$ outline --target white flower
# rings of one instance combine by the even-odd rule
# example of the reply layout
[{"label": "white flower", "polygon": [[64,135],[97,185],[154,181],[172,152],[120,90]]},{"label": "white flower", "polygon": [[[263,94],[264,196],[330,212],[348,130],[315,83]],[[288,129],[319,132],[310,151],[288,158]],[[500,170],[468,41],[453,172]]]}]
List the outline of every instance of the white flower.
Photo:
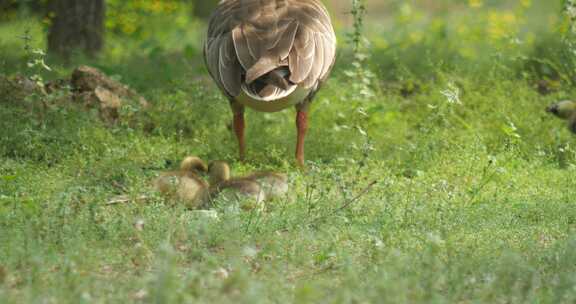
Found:
[{"label": "white flower", "polygon": [[440,91],[440,93],[446,97],[448,102],[454,104],[462,104],[461,100],[460,99],[460,90],[453,82],[449,82],[448,84],[448,88],[445,90]]}]

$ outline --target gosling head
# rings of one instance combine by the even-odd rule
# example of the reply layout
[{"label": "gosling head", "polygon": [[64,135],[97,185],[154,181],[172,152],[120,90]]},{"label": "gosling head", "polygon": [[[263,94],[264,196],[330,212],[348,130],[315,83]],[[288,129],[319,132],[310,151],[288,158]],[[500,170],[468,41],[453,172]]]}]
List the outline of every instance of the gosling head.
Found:
[{"label": "gosling head", "polygon": [[562,119],[569,119],[573,118],[576,114],[576,101],[566,100],[565,101],[561,101],[550,106],[546,109],[546,111]]},{"label": "gosling head", "polygon": [[229,164],[223,161],[214,161],[209,165],[208,170],[208,171],[210,178],[210,183],[211,185],[215,185],[221,182],[229,180],[231,175],[230,170]]},{"label": "gosling head", "polygon": [[202,172],[207,172],[208,168],[205,162],[201,159],[197,157],[193,156],[188,156],[181,162],[180,167],[181,170],[187,172],[195,172],[193,171]]}]

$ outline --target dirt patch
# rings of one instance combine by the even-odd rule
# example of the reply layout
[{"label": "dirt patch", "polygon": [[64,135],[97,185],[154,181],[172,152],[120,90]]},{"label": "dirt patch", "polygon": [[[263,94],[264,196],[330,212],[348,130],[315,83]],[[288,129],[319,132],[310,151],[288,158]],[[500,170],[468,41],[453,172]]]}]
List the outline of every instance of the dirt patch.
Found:
[{"label": "dirt patch", "polygon": [[9,76],[0,75],[0,103],[7,103],[29,105],[31,100],[37,100],[45,106],[48,101],[52,104],[73,103],[82,105],[86,109],[98,109],[101,119],[108,124],[115,124],[119,122],[121,108],[128,105],[132,105],[139,109],[146,109],[150,106],[147,100],[126,85],[114,80],[96,68],[87,66],[80,66],[73,71],[68,79],[62,79],[45,83],[39,83],[21,75]]}]

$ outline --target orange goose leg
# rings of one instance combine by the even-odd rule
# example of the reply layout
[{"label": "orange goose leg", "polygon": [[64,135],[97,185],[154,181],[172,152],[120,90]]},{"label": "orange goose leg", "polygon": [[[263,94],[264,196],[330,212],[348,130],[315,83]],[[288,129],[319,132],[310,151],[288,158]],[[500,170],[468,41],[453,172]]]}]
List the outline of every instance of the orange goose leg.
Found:
[{"label": "orange goose leg", "polygon": [[231,104],[234,116],[233,117],[233,128],[238,142],[239,150],[239,157],[242,162],[245,158],[245,140],[244,131],[245,127],[244,112],[244,107],[235,103]]},{"label": "orange goose leg", "polygon": [[298,110],[296,116],[297,136],[296,157],[297,163],[299,167],[304,168],[304,142],[306,134],[308,127],[308,123],[307,112],[302,110]]}]

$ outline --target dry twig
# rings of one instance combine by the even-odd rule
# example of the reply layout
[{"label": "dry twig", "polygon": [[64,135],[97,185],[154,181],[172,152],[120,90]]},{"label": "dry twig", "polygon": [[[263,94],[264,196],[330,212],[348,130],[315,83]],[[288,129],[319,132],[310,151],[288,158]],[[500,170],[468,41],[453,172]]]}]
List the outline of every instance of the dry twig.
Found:
[{"label": "dry twig", "polygon": [[144,201],[150,199],[150,197],[148,196],[143,195],[135,198],[127,196],[128,195],[122,195],[116,197],[109,201],[104,204],[108,206],[120,204],[131,202],[139,202]]}]

